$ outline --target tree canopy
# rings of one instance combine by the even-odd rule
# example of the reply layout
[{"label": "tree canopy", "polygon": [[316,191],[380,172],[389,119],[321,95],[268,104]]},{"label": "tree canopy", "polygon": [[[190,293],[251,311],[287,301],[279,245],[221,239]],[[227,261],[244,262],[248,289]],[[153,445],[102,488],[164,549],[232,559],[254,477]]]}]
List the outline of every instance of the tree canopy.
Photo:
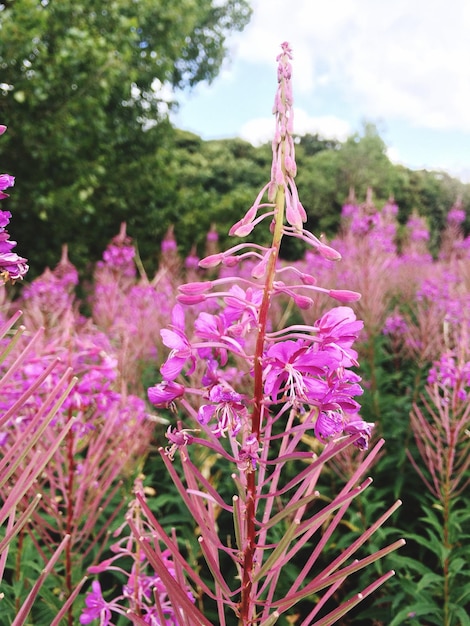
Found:
[{"label": "tree canopy", "polygon": [[[128,180],[133,177],[134,186],[147,184],[146,173],[154,177],[161,172],[147,172],[148,155],[161,146],[161,159],[165,156],[165,139],[169,126],[165,121],[169,98],[176,99],[178,90],[215,77],[226,54],[226,38],[232,30],[241,30],[248,22],[250,10],[246,0],[111,0],[103,4],[85,0],[15,0],[0,3],[0,118],[10,129],[3,146],[2,166],[15,174],[18,183],[9,205],[16,213],[15,229],[28,244],[28,256],[41,257],[43,264],[50,264],[64,241],[81,246],[77,253],[83,259],[91,251],[81,242],[91,230],[96,231],[92,238],[99,246],[112,235],[116,225],[134,211],[136,221],[144,221],[148,211],[160,207],[161,200],[155,201],[154,206],[136,205]],[[152,194],[162,193],[160,184],[158,193],[154,182]]]}]

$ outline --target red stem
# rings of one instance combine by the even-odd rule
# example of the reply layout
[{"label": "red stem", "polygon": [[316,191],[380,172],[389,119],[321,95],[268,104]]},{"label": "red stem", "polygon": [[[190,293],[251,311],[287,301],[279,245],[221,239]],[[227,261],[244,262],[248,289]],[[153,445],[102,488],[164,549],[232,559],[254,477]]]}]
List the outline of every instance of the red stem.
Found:
[{"label": "red stem", "polygon": [[[258,324],[258,333],[255,352],[254,365],[254,393],[253,398],[254,404],[251,419],[251,433],[260,441],[263,413],[263,360],[267,322],[273,290],[275,274],[283,232],[286,191],[284,184],[280,183],[276,187],[274,218],[274,227],[272,243],[272,250],[266,270],[266,281],[264,287],[263,299],[260,308]],[[255,601],[253,597],[253,569],[255,564],[254,559],[256,548],[256,511],[257,507],[256,484],[257,472],[250,468],[246,472],[246,506],[245,510],[246,540],[243,555],[241,597],[239,619],[240,626],[254,625],[256,610]],[[286,173],[285,161],[286,149],[286,125],[278,124],[283,129],[280,146],[280,166],[284,177]],[[280,96],[281,100],[286,104],[286,85],[282,77],[279,82]],[[273,159],[277,158],[274,151]]]},{"label": "red stem", "polygon": [[[73,506],[74,500],[74,478],[75,470],[74,447],[74,434],[70,428],[67,434],[67,449],[68,469],[67,492],[66,517],[66,533],[72,538],[67,543],[65,547],[65,569],[66,587],[69,597],[72,593],[72,545],[74,514]],[[67,615],[68,626],[73,626],[73,617],[71,606]],[[69,419],[72,419],[72,412],[69,408]]]},{"label": "red stem", "polygon": [[[276,219],[271,256],[268,264],[266,281],[259,316],[259,324],[254,363],[254,405],[251,417],[251,432],[260,441],[264,395],[263,390],[263,358],[266,329],[273,288],[273,284],[282,235],[285,195],[284,188],[279,186],[276,198]],[[250,469],[246,475],[247,484],[246,491],[246,543],[243,558],[243,571],[240,610],[240,624],[244,626],[253,622],[254,605],[252,597],[253,582],[252,581],[254,558],[256,547],[255,518],[256,514],[256,472]]]}]

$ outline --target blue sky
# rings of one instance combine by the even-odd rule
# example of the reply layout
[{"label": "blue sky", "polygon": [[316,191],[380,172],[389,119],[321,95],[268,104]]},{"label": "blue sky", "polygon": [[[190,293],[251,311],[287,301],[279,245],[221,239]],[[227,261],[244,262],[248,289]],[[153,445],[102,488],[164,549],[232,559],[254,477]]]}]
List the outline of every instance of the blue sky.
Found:
[{"label": "blue sky", "polygon": [[211,85],[202,85],[179,98],[181,105],[173,120],[177,126],[194,132],[206,139],[240,136],[255,144],[271,139],[274,123],[271,111],[276,85],[276,59],[281,41],[289,41],[294,52],[293,69],[295,127],[296,133],[317,132],[324,137],[344,139],[353,132],[360,132],[364,121],[375,122],[388,148],[390,158],[409,167],[444,170],[470,183],[470,0],[252,0],[253,14],[250,24],[241,34],[234,34],[228,42],[230,53],[221,73]]}]

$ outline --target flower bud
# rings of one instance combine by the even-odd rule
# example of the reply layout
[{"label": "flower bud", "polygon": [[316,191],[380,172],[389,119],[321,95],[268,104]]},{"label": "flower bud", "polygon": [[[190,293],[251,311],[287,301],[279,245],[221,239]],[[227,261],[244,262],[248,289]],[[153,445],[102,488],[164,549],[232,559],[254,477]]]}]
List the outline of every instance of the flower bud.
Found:
[{"label": "flower bud", "polygon": [[338,251],[331,247],[321,243],[316,248],[320,255],[326,259],[334,261],[341,260],[341,255]]},{"label": "flower bud", "polygon": [[204,269],[211,268],[215,267],[221,263],[223,259],[223,253],[217,253],[219,254],[210,255],[204,258],[199,261],[199,266]]},{"label": "flower bud", "polygon": [[229,234],[231,236],[245,237],[253,231],[254,226],[252,222],[248,223],[243,223],[243,220],[236,224],[230,229]]},{"label": "flower bud", "polygon": [[179,303],[187,305],[191,305],[198,304],[204,301],[205,301],[206,298],[204,294],[197,294],[191,295],[181,294],[176,297],[176,299]]},{"label": "flower bud", "polygon": [[212,282],[209,281],[205,282],[194,282],[186,283],[178,287],[178,289],[182,294],[189,295],[196,295],[204,293],[208,291],[212,288]]},{"label": "flower bud", "polygon": [[235,267],[239,262],[239,257],[235,255],[230,255],[223,258],[223,265],[227,267]]},{"label": "flower bud", "polygon": [[313,300],[310,298],[306,296],[299,295],[295,295],[293,299],[295,303],[300,309],[305,310],[310,308],[313,304]]},{"label": "flower bud", "polygon": [[361,297],[360,293],[348,290],[337,290],[333,289],[328,291],[329,296],[339,301],[344,303],[358,301]]}]

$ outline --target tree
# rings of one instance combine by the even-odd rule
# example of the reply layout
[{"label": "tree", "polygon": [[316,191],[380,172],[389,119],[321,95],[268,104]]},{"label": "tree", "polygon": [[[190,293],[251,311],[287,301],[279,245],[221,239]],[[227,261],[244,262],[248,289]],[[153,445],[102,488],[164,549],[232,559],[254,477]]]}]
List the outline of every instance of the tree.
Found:
[{"label": "tree", "polygon": [[[246,0],[178,0],[111,0],[103,4],[85,0],[17,0],[0,3],[0,121],[9,126],[8,141],[3,142],[2,162],[17,178],[18,184],[8,207],[17,213],[16,226],[33,267],[38,270],[57,261],[62,243],[69,242],[73,261],[81,263],[117,231],[121,221],[131,218],[144,224],[148,207],[135,201],[136,186],[151,185],[138,201],[165,193],[165,172],[154,170],[150,175],[149,154],[154,157],[160,146],[167,151],[171,135],[171,126],[162,122],[178,90],[215,78],[226,52],[226,37],[233,30],[241,30],[247,23],[251,13]],[[134,188],[128,180],[131,171],[134,178]],[[80,250],[75,250],[74,242],[80,243]],[[140,176],[141,165],[145,176]]]}]

